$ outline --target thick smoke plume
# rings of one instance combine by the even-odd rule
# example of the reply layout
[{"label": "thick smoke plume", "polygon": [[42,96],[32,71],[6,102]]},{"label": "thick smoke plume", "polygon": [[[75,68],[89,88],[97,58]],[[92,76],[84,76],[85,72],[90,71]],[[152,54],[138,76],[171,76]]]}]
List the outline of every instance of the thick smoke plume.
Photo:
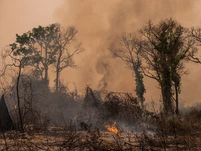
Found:
[{"label": "thick smoke plume", "polygon": [[[77,81],[77,85],[82,87],[86,84],[91,84],[93,88],[101,89],[103,87],[107,86],[107,90],[130,92],[134,93],[134,79],[131,72],[126,67],[124,63],[119,60],[113,59],[108,50],[108,47],[113,43],[117,42],[118,36],[125,32],[135,32],[139,29],[149,20],[151,20],[155,23],[163,19],[169,18],[171,17],[175,19],[185,27],[199,26],[201,21],[199,17],[200,7],[201,1],[195,0],[190,1],[188,0],[178,0],[174,1],[170,0],[111,0],[110,1],[106,0],[99,1],[95,0],[65,0],[60,8],[56,11],[56,16],[59,17],[63,24],[68,25],[74,25],[79,31],[78,39],[82,41],[86,50],[86,52],[76,60],[79,65],[79,69],[73,73],[74,80]],[[199,101],[199,85],[193,86],[199,78],[199,72],[195,72],[195,68],[201,69],[199,66],[188,65],[190,74],[183,78],[183,88],[182,99],[188,101]],[[147,99],[158,99],[159,94],[156,83],[149,79],[145,79],[147,92],[146,95]],[[70,80],[71,75],[70,70],[66,70],[66,72],[63,76]]]},{"label": "thick smoke plume", "polygon": [[[109,91],[129,92],[134,93],[135,86],[132,73],[121,60],[113,58],[108,50],[109,45],[116,43],[118,36],[125,32],[134,32],[141,28],[148,20],[152,20],[155,24],[159,21],[171,17],[175,19],[185,27],[197,26],[201,26],[201,20],[200,16],[201,4],[201,0],[118,0],[56,0],[34,0],[30,1],[22,0],[15,1],[9,0],[0,0],[0,33],[1,37],[0,44],[0,50],[6,45],[14,41],[16,32],[20,34],[40,25],[44,26],[55,22],[59,22],[65,26],[74,25],[79,31],[77,39],[82,42],[86,50],[84,53],[76,57],[75,61],[78,65],[78,69],[66,69],[63,73],[62,77],[65,84],[70,82],[69,86],[74,89],[74,81],[79,91],[83,92],[86,85],[91,85],[93,89],[100,89],[105,88]],[[191,102],[198,102],[200,97],[200,85],[198,81],[200,77],[201,66],[197,65],[188,65],[189,75],[183,77],[182,90],[181,99]],[[146,96],[148,100],[154,99],[159,99],[160,94],[156,83],[149,79],[145,78],[145,82],[147,91]],[[52,79],[55,78],[51,75],[50,75]]]}]

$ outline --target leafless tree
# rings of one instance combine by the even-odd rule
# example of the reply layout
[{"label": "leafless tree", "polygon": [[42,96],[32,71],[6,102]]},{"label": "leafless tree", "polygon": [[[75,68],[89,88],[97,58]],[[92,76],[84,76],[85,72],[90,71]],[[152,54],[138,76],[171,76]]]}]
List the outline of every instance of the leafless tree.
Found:
[{"label": "leafless tree", "polygon": [[24,58],[22,57],[18,57],[20,56],[16,57],[17,56],[13,55],[13,49],[9,49],[5,50],[4,56],[3,54],[4,59],[6,58],[10,60],[10,63],[6,64],[5,65],[4,69],[2,73],[2,75],[5,74],[7,67],[13,67],[17,68],[17,77],[15,87],[16,87],[17,103],[18,112],[19,120],[19,130],[22,132],[24,132],[24,124],[22,116],[21,105],[21,101],[19,91],[19,87],[20,81],[23,65]]},{"label": "leafless tree", "polygon": [[74,60],[73,61],[74,56],[84,51],[84,49],[81,44],[82,43],[77,44],[74,48],[70,47],[69,45],[75,41],[75,37],[78,32],[74,27],[62,28],[58,23],[57,26],[58,30],[55,38],[54,41],[56,56],[56,60],[54,64],[56,69],[56,74],[55,85],[56,91],[58,91],[60,84],[60,74],[64,69],[68,67],[72,67],[72,68],[76,67]]},{"label": "leafless tree", "polygon": [[[190,33],[191,36],[195,39],[197,47],[199,48],[201,45],[201,28],[197,27],[198,28],[191,28]],[[192,62],[201,64],[200,58],[193,55],[193,53],[191,53],[189,57],[189,60],[193,61]],[[196,51],[198,51],[198,49],[193,50]]]},{"label": "leafless tree", "polygon": [[137,97],[139,102],[141,103],[141,107],[144,108],[143,101],[144,103],[144,99],[145,87],[143,81],[143,75],[141,69],[141,65],[142,65],[141,61],[140,54],[142,50],[143,41],[140,40],[140,37],[134,36],[136,35],[129,33],[131,34],[125,34],[121,36],[120,42],[120,46],[117,47],[119,48],[110,47],[110,51],[114,54],[113,55],[119,58],[125,62],[129,67],[132,71],[134,76],[135,76],[136,92]]}]

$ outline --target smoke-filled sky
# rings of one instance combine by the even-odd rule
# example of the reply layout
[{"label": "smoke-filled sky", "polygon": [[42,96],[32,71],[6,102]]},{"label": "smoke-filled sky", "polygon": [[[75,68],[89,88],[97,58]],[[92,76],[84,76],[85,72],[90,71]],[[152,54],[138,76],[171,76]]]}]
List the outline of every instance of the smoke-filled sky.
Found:
[{"label": "smoke-filled sky", "polygon": [[[175,19],[185,27],[197,26],[201,26],[201,0],[100,0],[19,0],[0,0],[0,49],[3,49],[7,44],[12,43],[15,39],[15,34],[18,33],[20,34],[29,30],[39,25],[48,25],[55,22],[59,22],[64,26],[74,25],[79,31],[77,39],[82,42],[85,49],[85,52],[77,56],[75,60],[78,66],[76,69],[66,69],[62,74],[62,79],[65,84],[69,83],[70,88],[73,88],[74,82],[79,91],[83,92],[86,85],[91,85],[93,89],[101,89],[107,83],[107,90],[126,92],[130,92],[134,93],[135,87],[132,73],[121,60],[115,59],[111,56],[108,50],[109,45],[116,42],[118,37],[124,32],[134,32],[141,28],[148,20],[152,20],[155,23],[163,19],[171,17]],[[201,102],[201,85],[199,82],[201,71],[201,65],[188,65],[189,74],[183,77],[181,100],[187,104],[191,104],[197,102]],[[160,97],[159,91],[157,88],[157,84],[152,80],[145,78],[145,85],[147,90],[146,99],[150,101],[159,99]]]}]

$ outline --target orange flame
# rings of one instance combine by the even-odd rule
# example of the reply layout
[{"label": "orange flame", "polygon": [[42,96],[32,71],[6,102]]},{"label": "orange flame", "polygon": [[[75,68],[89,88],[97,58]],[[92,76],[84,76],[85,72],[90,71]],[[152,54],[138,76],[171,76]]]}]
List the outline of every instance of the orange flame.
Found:
[{"label": "orange flame", "polygon": [[114,124],[112,126],[108,125],[104,126],[108,129],[107,130],[116,134],[118,134],[119,130],[118,132],[118,129],[115,127],[116,123],[115,121]]},{"label": "orange flame", "polygon": [[13,108],[16,110],[17,108],[17,106],[15,104]]}]

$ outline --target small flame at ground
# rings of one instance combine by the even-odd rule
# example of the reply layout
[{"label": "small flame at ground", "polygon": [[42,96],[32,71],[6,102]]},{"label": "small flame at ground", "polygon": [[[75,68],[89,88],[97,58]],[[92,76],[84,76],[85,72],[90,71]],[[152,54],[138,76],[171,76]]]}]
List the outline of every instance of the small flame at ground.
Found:
[{"label": "small flame at ground", "polygon": [[15,104],[13,108],[16,110],[17,108],[17,106]]},{"label": "small flame at ground", "polygon": [[104,126],[108,129],[107,130],[116,134],[118,134],[119,130],[118,132],[118,129],[115,127],[116,123],[115,121],[114,124],[112,126],[108,125]]}]

